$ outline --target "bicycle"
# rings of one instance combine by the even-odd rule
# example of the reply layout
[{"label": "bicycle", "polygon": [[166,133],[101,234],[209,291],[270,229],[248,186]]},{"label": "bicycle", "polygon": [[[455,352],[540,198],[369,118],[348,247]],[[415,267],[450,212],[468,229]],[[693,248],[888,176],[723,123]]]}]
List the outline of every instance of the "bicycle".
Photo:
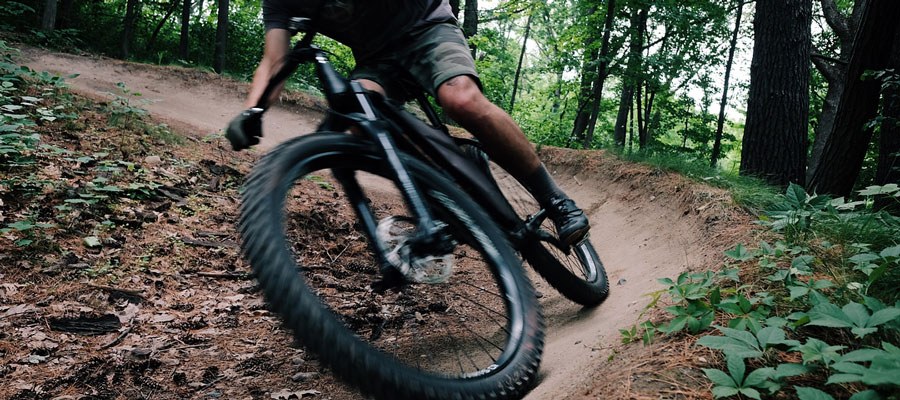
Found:
[{"label": "bicycle", "polygon": [[[303,63],[313,63],[330,109],[326,119],[315,133],[291,139],[265,155],[246,180],[239,221],[243,251],[272,310],[279,314],[300,342],[338,376],[370,396],[385,399],[429,399],[522,398],[534,384],[543,348],[544,323],[533,287],[526,276],[517,252],[564,296],[589,307],[601,303],[609,293],[605,270],[587,238],[568,249],[545,229],[545,212],[518,212],[507,202],[493,177],[489,161],[475,140],[452,138],[421,90],[416,97],[429,123],[335,72],[326,54],[311,43],[317,33],[308,19],[294,18],[291,27],[293,34],[304,33],[264,91],[263,100]],[[338,266],[330,255],[330,266],[298,265],[298,258],[313,259],[318,251],[288,241],[287,235],[310,224],[329,225],[330,214],[353,211],[358,226],[337,228],[337,233],[349,238],[346,249],[357,244],[351,239],[361,229],[370,254],[357,256]],[[306,217],[292,214],[291,201],[319,190],[330,191],[335,199],[346,199],[344,207],[322,201],[323,212]],[[329,170],[342,193],[318,174]],[[261,99],[258,109],[267,108]]]}]

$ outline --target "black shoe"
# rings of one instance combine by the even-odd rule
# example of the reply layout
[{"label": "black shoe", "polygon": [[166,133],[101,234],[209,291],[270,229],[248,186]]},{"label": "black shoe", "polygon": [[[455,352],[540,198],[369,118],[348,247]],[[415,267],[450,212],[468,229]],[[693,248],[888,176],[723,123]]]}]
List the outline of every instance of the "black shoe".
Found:
[{"label": "black shoe", "polygon": [[590,230],[590,225],[588,219],[580,208],[577,207],[574,201],[567,197],[555,197],[550,200],[550,205],[547,210],[550,218],[555,224],[559,239],[565,246],[570,246],[582,240]]}]

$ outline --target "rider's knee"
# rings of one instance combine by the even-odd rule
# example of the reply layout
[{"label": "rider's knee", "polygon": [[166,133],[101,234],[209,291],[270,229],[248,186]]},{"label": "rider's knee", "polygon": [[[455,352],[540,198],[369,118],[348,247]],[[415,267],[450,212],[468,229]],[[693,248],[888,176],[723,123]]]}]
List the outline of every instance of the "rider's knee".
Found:
[{"label": "rider's knee", "polygon": [[478,87],[468,76],[460,76],[445,83],[438,89],[438,99],[446,114],[452,118],[456,119],[460,116],[484,113],[487,100]]}]

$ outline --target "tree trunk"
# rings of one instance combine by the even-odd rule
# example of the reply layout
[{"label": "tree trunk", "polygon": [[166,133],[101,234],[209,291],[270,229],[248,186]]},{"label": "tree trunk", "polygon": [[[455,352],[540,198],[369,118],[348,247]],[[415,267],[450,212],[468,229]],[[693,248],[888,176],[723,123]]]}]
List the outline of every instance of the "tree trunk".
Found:
[{"label": "tree trunk", "polygon": [[720,106],[714,143],[710,164],[713,168],[716,166],[721,155],[721,144],[724,132],[725,112],[728,102],[728,96],[731,72],[739,34],[740,30],[744,0],[737,0],[737,4],[735,20],[735,27],[732,34],[726,66],[724,78],[723,92]]},{"label": "tree trunk", "polygon": [[610,56],[610,42],[616,10],[616,0],[608,0],[604,26],[604,31],[599,56],[597,60],[597,68],[591,90],[590,115],[587,126],[587,132],[583,136],[582,144],[584,148],[590,148],[594,138],[594,134],[602,100],[602,94],[606,79],[609,74],[609,67],[611,63]]},{"label": "tree trunk", "polygon": [[529,12],[526,24],[525,32],[517,67],[514,78],[513,87],[509,108],[509,112],[513,113],[519,83],[521,75],[521,71],[523,66],[526,49],[530,34],[533,14]]},{"label": "tree trunk", "polygon": [[179,57],[183,60],[188,60],[189,54],[189,34],[190,22],[191,0],[183,0],[182,5],[181,25],[179,47]]},{"label": "tree trunk", "polygon": [[121,52],[122,58],[128,58],[130,54],[130,48],[134,33],[134,30],[137,18],[139,12],[140,0],[127,0],[126,7],[126,12],[123,21],[123,29],[121,45]]},{"label": "tree trunk", "polygon": [[629,59],[623,79],[623,87],[618,114],[614,131],[614,137],[616,145],[620,146],[624,145],[626,125],[628,118],[628,113],[633,102],[634,88],[641,82],[639,77],[642,60],[643,41],[646,29],[649,10],[649,6],[646,5],[641,8],[633,10],[631,18],[631,35],[629,47]]},{"label": "tree trunk", "polygon": [[[643,113],[642,118],[638,118],[639,134],[641,149],[644,149],[650,145],[652,141],[651,128],[651,117],[655,98],[657,91],[655,85],[646,84],[645,86],[646,90],[643,95]],[[659,114],[658,111],[654,118],[659,118]]]},{"label": "tree trunk", "polygon": [[460,5],[460,1],[462,0],[450,0],[449,3],[451,7],[452,12],[455,18],[459,19]]},{"label": "tree trunk", "polygon": [[[476,35],[478,30],[478,4],[477,0],[466,0],[465,3],[463,21],[463,32],[467,38]],[[475,45],[470,45],[471,53],[473,58],[476,58],[477,49]]]},{"label": "tree trunk", "polygon": [[55,27],[56,23],[57,15],[57,0],[45,0],[45,6],[42,18],[41,30],[45,32],[52,32]]},{"label": "tree trunk", "polygon": [[817,192],[841,196],[846,196],[851,193],[862,166],[873,132],[864,125],[876,116],[881,88],[880,82],[871,79],[862,80],[863,73],[870,70],[883,70],[889,66],[893,44],[887,38],[894,38],[898,30],[896,21],[900,20],[900,3],[895,0],[868,0],[864,6],[863,14],[850,58],[845,81],[845,89],[840,102],[834,125],[834,130],[824,146],[820,165],[813,175],[808,188]]},{"label": "tree trunk", "polygon": [[166,22],[174,13],[177,9],[179,4],[179,0],[172,0],[168,9],[166,13],[160,20],[157,24],[147,44],[146,49],[146,53],[150,54],[158,38],[159,33]]},{"label": "tree trunk", "polygon": [[754,24],[755,42],[751,70],[749,98],[740,169],[741,174],[758,176],[773,184],[784,186],[791,182],[804,183],[805,159],[808,137],[809,89],[809,64],[811,49],[811,21],[812,5],[811,0],[757,0]]},{"label": "tree trunk", "polygon": [[812,59],[813,64],[826,80],[828,84],[828,88],[818,120],[814,135],[814,139],[806,173],[806,182],[811,182],[812,178],[819,166],[824,147],[834,128],[834,123],[840,100],[844,90],[846,71],[846,62],[849,58],[860,21],[862,6],[865,0],[856,0],[850,18],[846,17],[839,11],[835,0],[820,0],[826,22],[832,29],[839,42],[840,59],[835,62],[815,54]]},{"label": "tree trunk", "polygon": [[900,29],[894,35],[892,56],[890,62],[890,68],[894,70],[895,86],[887,86],[882,94],[883,100],[882,115],[886,120],[881,127],[881,133],[879,161],[876,173],[876,184],[883,185],[891,183],[900,184],[900,74],[900,37]]},{"label": "tree trunk", "polygon": [[217,24],[214,59],[214,71],[219,74],[223,73],[225,62],[225,53],[228,28],[228,18],[229,0],[218,0]]},{"label": "tree trunk", "polygon": [[647,144],[643,129],[645,123],[644,119],[645,119],[643,107],[644,103],[644,84],[639,84],[636,89],[635,104],[637,129],[638,133],[638,145],[641,150],[645,149]]},{"label": "tree trunk", "polygon": [[55,27],[59,29],[66,29],[71,27],[74,25],[71,19],[71,12],[73,7],[74,0],[60,0],[58,6],[57,14],[56,23]]}]

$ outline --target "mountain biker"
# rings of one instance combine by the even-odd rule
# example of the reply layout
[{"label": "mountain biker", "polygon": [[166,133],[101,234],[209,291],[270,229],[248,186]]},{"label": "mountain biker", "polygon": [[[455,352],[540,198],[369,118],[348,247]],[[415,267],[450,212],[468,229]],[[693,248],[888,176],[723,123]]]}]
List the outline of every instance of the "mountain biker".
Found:
[{"label": "mountain biker", "polygon": [[[533,147],[520,128],[505,111],[490,102],[483,94],[470,50],[447,0],[263,0],[262,4],[265,33],[264,55],[254,75],[245,104],[248,108],[232,121],[226,133],[236,151],[258,144],[262,129],[261,118],[264,110],[255,108],[270,79],[278,70],[289,49],[291,35],[288,29],[290,17],[312,17],[320,32],[350,47],[358,64],[350,77],[357,80],[365,89],[398,99],[400,91],[396,86],[399,66],[404,67],[423,89],[436,98],[448,116],[474,135],[482,144],[490,157],[526,187],[542,206],[556,226],[560,241],[570,245],[579,242],[589,231],[589,222],[583,212],[556,184],[539,159]],[[281,91],[279,86],[265,104],[273,104]]]}]

